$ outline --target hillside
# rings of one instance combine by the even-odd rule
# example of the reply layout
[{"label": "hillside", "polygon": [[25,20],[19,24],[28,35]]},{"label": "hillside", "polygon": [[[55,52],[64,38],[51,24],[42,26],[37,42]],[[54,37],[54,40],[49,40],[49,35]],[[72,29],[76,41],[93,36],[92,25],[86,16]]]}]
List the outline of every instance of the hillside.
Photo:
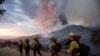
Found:
[{"label": "hillside", "polygon": [[[93,37],[93,31],[86,27],[79,25],[69,25],[65,26],[60,29],[50,33],[49,36],[50,34],[50,36],[45,38],[41,38],[39,39],[40,43],[44,46],[45,49],[49,43],[49,38],[51,35],[56,36],[59,43],[60,42],[64,40],[68,39],[67,33],[68,34],[70,32],[72,32],[76,34],[78,34],[82,32],[83,32],[85,33],[80,36],[82,36],[80,40],[80,42],[85,44],[89,46],[90,46],[91,52],[93,54],[99,54],[100,52],[100,46],[97,46],[92,43],[91,40],[91,39],[95,40],[94,39],[90,37]],[[30,43],[31,45],[33,36],[22,36],[24,37],[20,37],[16,39],[13,40],[26,39],[26,38],[30,39]]]},{"label": "hillside", "polygon": [[92,44],[94,43],[91,42],[93,31],[86,27],[79,25],[71,25],[64,27],[64,28],[51,33],[49,34],[52,35],[57,36],[57,38],[59,42],[64,40],[68,38],[67,34],[70,32],[72,32],[76,34],[78,34],[82,32],[83,32],[85,33],[80,36],[82,36],[80,40],[80,42],[85,44],[89,46],[91,50],[91,53],[94,54],[99,54],[100,52],[100,46],[96,46]]}]

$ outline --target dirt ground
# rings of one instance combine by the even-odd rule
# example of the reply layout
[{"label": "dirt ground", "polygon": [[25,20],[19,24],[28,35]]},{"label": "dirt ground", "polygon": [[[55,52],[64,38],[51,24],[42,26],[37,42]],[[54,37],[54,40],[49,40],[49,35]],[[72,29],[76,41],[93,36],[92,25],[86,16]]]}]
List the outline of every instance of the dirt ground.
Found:
[{"label": "dirt ground", "polygon": [[[3,48],[0,48],[0,56],[22,56],[18,53],[20,52],[16,50],[18,49],[12,48],[14,49],[7,47]],[[51,56],[51,52],[49,51],[41,51],[42,55],[43,56]],[[59,52],[59,56],[72,56],[64,52]],[[30,49],[30,56],[34,56],[32,51]],[[25,56],[25,51],[23,49],[23,56]],[[100,55],[95,55],[91,54],[90,56],[100,56]],[[38,54],[37,56],[39,56]]]},{"label": "dirt ground", "polygon": [[[12,49],[8,47],[4,47],[6,48],[0,48],[0,56],[20,56],[19,52],[15,49]],[[42,56],[51,56],[49,51],[42,51]],[[71,56],[63,52],[61,52],[60,51],[59,56]],[[33,56],[33,54],[31,50],[30,52],[30,56]],[[23,55],[24,56],[25,56],[25,51]],[[38,55],[37,54],[37,56],[38,56]]]}]

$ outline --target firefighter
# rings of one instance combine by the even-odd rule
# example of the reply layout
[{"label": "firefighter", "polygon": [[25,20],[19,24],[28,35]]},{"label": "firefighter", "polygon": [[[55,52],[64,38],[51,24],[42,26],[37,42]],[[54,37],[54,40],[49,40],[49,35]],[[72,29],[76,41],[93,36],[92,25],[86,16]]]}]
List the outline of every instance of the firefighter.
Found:
[{"label": "firefighter", "polygon": [[56,38],[52,38],[50,39],[50,43],[49,47],[51,50],[51,56],[58,56],[58,52],[56,50],[57,42]]},{"label": "firefighter", "polygon": [[25,39],[24,47],[26,56],[29,56],[30,50],[29,40],[27,39]]},{"label": "firefighter", "polygon": [[69,50],[68,48],[67,53],[71,54],[71,56],[79,56],[80,55],[78,51],[79,46],[77,42],[77,41],[80,39],[75,37],[77,36],[73,35],[75,34],[71,32],[71,33],[68,34],[69,39],[71,40]]},{"label": "firefighter", "polygon": [[32,48],[34,56],[36,56],[36,52],[40,55],[38,56],[42,56],[41,51],[40,53],[41,45],[42,44],[40,44],[38,39],[37,38],[33,38],[32,44]]},{"label": "firefighter", "polygon": [[21,56],[23,55],[23,44],[22,40],[19,40],[18,46],[18,50],[19,50]]}]

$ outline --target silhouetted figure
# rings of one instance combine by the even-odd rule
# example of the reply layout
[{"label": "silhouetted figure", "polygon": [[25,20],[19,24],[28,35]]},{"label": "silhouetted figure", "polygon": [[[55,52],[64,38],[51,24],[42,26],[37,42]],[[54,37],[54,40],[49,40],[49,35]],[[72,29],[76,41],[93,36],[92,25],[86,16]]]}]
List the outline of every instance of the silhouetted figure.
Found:
[{"label": "silhouetted figure", "polygon": [[51,56],[58,56],[58,52],[56,50],[57,42],[55,38],[51,38],[50,41],[50,42],[49,49],[50,47],[52,54],[51,52]]},{"label": "silhouetted figure", "polygon": [[26,56],[29,56],[30,50],[29,40],[27,39],[26,38],[24,45]]},{"label": "silhouetted figure", "polygon": [[32,48],[34,56],[36,56],[36,52],[40,55],[38,56],[42,56],[41,51],[40,53],[41,45],[38,40],[37,38],[33,38]]},{"label": "silhouetted figure", "polygon": [[21,56],[22,56],[23,52],[23,44],[22,40],[19,40],[18,46],[18,50],[19,50]]}]

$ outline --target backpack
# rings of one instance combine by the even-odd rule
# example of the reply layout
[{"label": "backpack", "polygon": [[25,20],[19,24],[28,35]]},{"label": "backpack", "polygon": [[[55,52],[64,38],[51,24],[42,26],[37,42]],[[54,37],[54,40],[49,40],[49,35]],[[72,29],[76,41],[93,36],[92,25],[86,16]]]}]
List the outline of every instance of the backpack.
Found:
[{"label": "backpack", "polygon": [[43,46],[39,43],[38,43],[35,45],[32,44],[32,49],[41,49],[42,47]]},{"label": "backpack", "polygon": [[59,43],[57,43],[56,46],[56,48],[55,48],[57,52],[60,52],[62,48],[61,44]]},{"label": "backpack", "polygon": [[19,43],[18,46],[20,48],[24,47],[23,46],[23,43]]},{"label": "backpack", "polygon": [[42,47],[43,46],[39,43],[38,42],[37,49],[41,49]]},{"label": "backpack", "polygon": [[88,55],[90,51],[90,47],[82,43],[77,43],[79,44],[79,48],[78,51],[80,54],[80,56],[87,56]]},{"label": "backpack", "polygon": [[30,49],[30,47],[29,43],[24,43],[23,46],[23,48],[28,49]]}]

